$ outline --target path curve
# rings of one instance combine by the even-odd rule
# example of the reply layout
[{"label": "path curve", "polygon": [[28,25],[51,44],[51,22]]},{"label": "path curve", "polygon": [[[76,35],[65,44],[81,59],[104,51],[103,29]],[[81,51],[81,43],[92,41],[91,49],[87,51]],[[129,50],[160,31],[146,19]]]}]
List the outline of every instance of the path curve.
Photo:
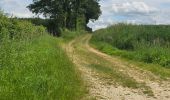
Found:
[{"label": "path curve", "polygon": [[[78,37],[73,40],[67,44],[63,45],[68,55],[73,62],[77,67],[77,69],[81,72],[82,78],[87,85],[87,87],[89,91],[90,96],[98,100],[170,100],[170,86],[169,82],[160,81],[159,77],[158,77],[147,71],[145,71],[136,66],[132,64],[128,64],[127,62],[123,62],[119,59],[108,55],[101,52],[89,46],[89,39],[90,41],[92,35],[90,34],[86,34]],[[149,87],[152,91],[154,96],[147,96],[149,95],[143,93],[140,88],[136,89],[125,87],[121,85],[117,84],[115,86],[115,82],[112,82],[108,84],[109,80],[113,80],[108,77],[105,79],[101,77],[103,75],[97,71],[89,67],[86,67],[92,65],[93,62],[100,64],[100,60],[99,62],[97,58],[103,59],[101,60],[110,64],[109,66],[116,66],[116,70],[122,72],[122,73],[127,75],[135,80],[136,82],[141,83],[145,83],[145,85]]]}]

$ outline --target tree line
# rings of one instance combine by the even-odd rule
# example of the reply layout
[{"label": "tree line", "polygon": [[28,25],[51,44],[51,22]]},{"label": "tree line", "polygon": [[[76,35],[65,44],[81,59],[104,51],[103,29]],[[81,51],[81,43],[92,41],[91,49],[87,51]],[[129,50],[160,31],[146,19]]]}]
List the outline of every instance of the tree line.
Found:
[{"label": "tree line", "polygon": [[87,25],[91,19],[93,21],[98,19],[101,13],[99,2],[99,0],[33,0],[33,3],[27,6],[28,9],[32,12],[37,15],[43,15],[47,20],[45,21],[48,21],[48,25],[46,25],[51,27],[48,27],[48,30],[55,35],[58,35],[59,31],[66,28],[70,30],[91,30]]}]

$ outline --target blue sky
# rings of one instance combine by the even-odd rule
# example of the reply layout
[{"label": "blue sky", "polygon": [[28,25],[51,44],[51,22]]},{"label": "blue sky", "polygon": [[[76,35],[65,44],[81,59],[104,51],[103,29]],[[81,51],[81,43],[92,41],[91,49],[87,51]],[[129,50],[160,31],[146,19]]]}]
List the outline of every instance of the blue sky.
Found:
[{"label": "blue sky", "polygon": [[[170,0],[101,0],[100,3],[102,11],[102,14],[98,20],[93,23],[91,21],[88,25],[94,29],[95,30],[101,28],[107,27],[109,25],[120,22],[130,23],[143,24],[170,24]],[[0,7],[5,13],[9,13],[12,15],[19,17],[30,17],[34,16],[26,7],[27,5],[31,3],[32,0],[0,0]]]}]

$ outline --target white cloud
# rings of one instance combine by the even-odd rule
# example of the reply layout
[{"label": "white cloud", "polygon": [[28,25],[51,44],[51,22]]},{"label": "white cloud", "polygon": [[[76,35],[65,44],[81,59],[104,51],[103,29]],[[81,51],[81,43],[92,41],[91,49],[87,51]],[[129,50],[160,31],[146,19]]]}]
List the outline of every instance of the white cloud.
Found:
[{"label": "white cloud", "polygon": [[115,22],[111,19],[109,18],[105,19],[107,18],[99,18],[101,19],[97,20],[94,24],[91,20],[88,24],[88,26],[92,27],[93,29],[94,30],[102,28],[105,28],[109,25],[111,25]]},{"label": "white cloud", "polygon": [[0,6],[3,11],[4,9],[4,12],[17,17],[31,17],[34,15],[25,7],[30,4],[32,0],[0,0]]},{"label": "white cloud", "polygon": [[[102,15],[95,23],[91,23],[88,25],[94,29],[92,30],[96,30],[96,29],[105,27],[111,23],[115,23],[122,22],[140,24],[170,24],[170,0],[104,0],[100,2],[101,5]],[[101,22],[102,19],[105,22]],[[109,19],[110,19],[110,21],[106,20]]]},{"label": "white cloud", "polygon": [[125,2],[127,3],[117,4],[112,4],[111,11],[111,12],[116,13],[121,13],[126,14],[130,13],[141,14],[147,14],[157,11],[157,9],[152,7],[149,7],[148,5],[143,2]]}]

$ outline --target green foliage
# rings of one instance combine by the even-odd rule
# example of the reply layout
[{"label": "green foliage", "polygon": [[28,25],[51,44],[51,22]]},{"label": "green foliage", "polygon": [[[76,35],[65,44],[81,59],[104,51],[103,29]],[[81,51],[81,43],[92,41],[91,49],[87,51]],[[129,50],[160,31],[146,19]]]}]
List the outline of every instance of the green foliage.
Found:
[{"label": "green foliage", "polygon": [[28,21],[37,26],[43,25],[42,26],[46,27],[47,31],[51,34],[55,36],[60,36],[61,35],[61,31],[57,25],[57,20],[56,22],[52,20],[48,19],[34,18],[17,18],[18,20],[27,21]]},{"label": "green foliage", "polygon": [[68,41],[75,38],[76,37],[77,37],[87,32],[83,30],[75,31],[71,31],[67,29],[63,29],[65,30],[62,30],[62,34],[61,37],[65,39],[67,41]]},{"label": "green foliage", "polygon": [[71,30],[75,30],[88,29],[86,24],[90,21],[88,20],[97,20],[101,13],[100,6],[98,2],[100,1],[98,0],[33,0],[33,3],[28,6],[27,8],[31,11],[36,14],[42,14],[47,18],[52,20],[53,22],[54,30],[57,29],[57,30],[61,28],[64,29],[66,28]]},{"label": "green foliage", "polygon": [[11,19],[5,18],[7,17],[1,14],[0,17],[0,39],[3,40],[11,40],[9,41],[16,40],[21,40],[32,39],[40,36],[44,34],[46,34],[46,29],[44,27],[40,26],[35,27],[35,26],[28,22],[24,21],[19,21],[16,19]]},{"label": "green foliage", "polygon": [[64,53],[64,52],[60,47],[58,43],[58,39],[55,38],[48,35],[47,34],[44,27],[40,26],[35,26],[29,22],[23,21],[19,21],[16,19],[9,19],[2,14],[0,14],[0,72],[0,99],[3,100],[49,100],[55,100],[53,99],[62,100],[79,100],[84,93],[84,88],[79,77],[79,74],[75,72],[74,66],[69,59]]},{"label": "green foliage", "polygon": [[[128,59],[132,59],[145,62],[148,63],[152,63],[159,64],[165,67],[170,67],[170,26],[164,25],[133,25],[117,24],[119,25],[114,25],[107,28],[96,31],[93,36],[91,42],[94,44],[103,51],[108,53],[110,54],[117,55],[128,58]],[[103,43],[105,44],[107,45],[103,45]],[[117,48],[119,49],[114,49]]]}]

